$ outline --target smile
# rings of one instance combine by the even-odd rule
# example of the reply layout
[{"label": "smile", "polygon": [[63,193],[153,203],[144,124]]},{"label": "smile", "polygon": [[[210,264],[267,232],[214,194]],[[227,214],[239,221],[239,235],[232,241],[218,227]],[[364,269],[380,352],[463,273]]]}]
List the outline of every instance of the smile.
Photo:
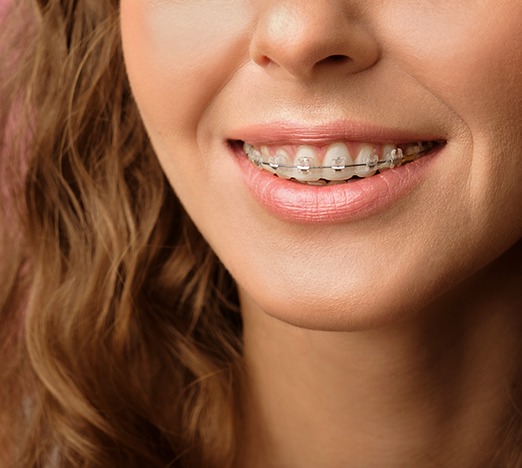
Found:
[{"label": "smile", "polygon": [[268,213],[286,222],[299,223],[339,223],[354,222],[382,212],[410,194],[421,184],[447,152],[447,140],[436,134],[422,134],[416,131],[387,128],[361,122],[338,121],[323,125],[306,126],[284,122],[256,125],[235,130],[230,133],[225,141],[236,162],[244,184],[259,206]]},{"label": "smile", "polygon": [[243,141],[242,148],[249,161],[260,169],[282,178],[309,185],[322,186],[341,184],[361,178],[367,178],[384,171],[418,160],[440,144],[436,141],[420,141],[403,144],[379,144],[347,142],[338,141],[321,147],[316,147],[308,145],[254,145]]}]

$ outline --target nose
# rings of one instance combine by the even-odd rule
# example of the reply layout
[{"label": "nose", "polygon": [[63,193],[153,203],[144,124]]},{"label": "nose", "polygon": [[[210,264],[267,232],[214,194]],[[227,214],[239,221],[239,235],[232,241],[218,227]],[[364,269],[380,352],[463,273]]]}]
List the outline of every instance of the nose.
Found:
[{"label": "nose", "polygon": [[250,45],[250,56],[254,62],[272,73],[289,75],[295,79],[309,80],[322,71],[335,71],[350,74],[361,72],[371,67],[378,61],[380,54],[379,44],[367,28],[363,20],[356,14],[353,3],[345,0],[268,0],[259,2],[259,13]]}]

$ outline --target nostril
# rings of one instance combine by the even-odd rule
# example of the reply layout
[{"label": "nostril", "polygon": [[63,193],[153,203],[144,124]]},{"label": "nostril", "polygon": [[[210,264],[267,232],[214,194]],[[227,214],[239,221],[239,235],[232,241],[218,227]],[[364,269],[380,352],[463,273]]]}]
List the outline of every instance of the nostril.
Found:
[{"label": "nostril", "polygon": [[343,55],[331,55],[322,60],[317,63],[322,64],[339,64],[344,63],[350,60],[349,56]]}]

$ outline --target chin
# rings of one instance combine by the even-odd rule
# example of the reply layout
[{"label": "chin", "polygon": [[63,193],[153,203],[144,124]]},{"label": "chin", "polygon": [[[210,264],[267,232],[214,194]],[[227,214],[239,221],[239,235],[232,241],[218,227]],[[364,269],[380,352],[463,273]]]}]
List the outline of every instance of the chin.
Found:
[{"label": "chin", "polygon": [[356,294],[339,296],[333,293],[329,295],[303,295],[287,287],[284,291],[268,291],[262,295],[257,294],[251,295],[244,289],[240,287],[240,296],[243,305],[248,305],[242,309],[255,314],[264,314],[271,318],[299,328],[320,331],[331,331],[344,332],[368,330],[399,325],[420,316],[421,312],[430,302],[429,297],[437,297],[436,293],[421,295],[410,290],[391,292],[382,291],[371,294]]}]

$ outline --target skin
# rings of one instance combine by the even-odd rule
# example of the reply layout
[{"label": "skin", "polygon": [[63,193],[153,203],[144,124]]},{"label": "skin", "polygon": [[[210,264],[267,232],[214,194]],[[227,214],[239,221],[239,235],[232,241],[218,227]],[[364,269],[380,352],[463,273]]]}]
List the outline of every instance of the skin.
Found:
[{"label": "skin", "polygon": [[[121,0],[122,39],[130,81],[145,124],[165,173],[189,214],[238,283],[245,326],[245,355],[251,383],[241,467],[268,466],[322,467],[487,466],[486,459],[497,440],[499,426],[511,410],[509,390],[519,372],[512,364],[520,337],[520,241],[522,234],[521,185],[522,57],[521,3],[512,1],[340,0],[321,2],[314,0]],[[418,186],[389,209],[358,221],[325,225],[301,225],[276,218],[262,209],[246,189],[225,139],[242,126],[285,120],[313,127],[343,118],[434,135],[447,142]]]}]

